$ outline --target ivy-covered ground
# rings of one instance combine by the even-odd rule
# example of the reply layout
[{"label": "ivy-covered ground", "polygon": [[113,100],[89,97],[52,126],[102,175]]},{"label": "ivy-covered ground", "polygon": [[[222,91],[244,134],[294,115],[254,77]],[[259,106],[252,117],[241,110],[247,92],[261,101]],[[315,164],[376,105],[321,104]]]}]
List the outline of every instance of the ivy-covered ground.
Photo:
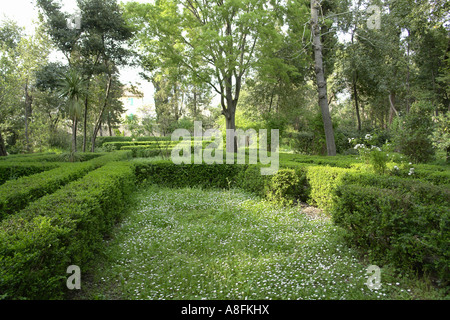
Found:
[{"label": "ivy-covered ground", "polygon": [[95,272],[84,278],[83,288],[74,299],[165,299],[169,300],[200,299],[407,299],[439,298],[424,282],[415,282],[411,276],[383,268],[381,274],[381,289],[371,291],[366,284],[368,279],[367,268],[364,258],[345,244],[339,228],[323,215],[306,214],[300,206],[285,208],[270,203],[255,196],[239,190],[204,190],[193,188],[173,189],[150,185],[133,194],[125,218],[108,242],[106,252],[96,260]]}]

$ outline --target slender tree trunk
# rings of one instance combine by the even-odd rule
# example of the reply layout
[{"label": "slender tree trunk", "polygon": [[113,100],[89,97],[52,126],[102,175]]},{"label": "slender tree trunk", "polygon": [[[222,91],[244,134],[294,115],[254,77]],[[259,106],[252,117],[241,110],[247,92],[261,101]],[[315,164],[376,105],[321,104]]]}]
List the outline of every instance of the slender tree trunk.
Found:
[{"label": "slender tree trunk", "polygon": [[193,117],[195,121],[197,118],[197,93],[196,89],[194,89],[193,106]]},{"label": "slender tree trunk", "polygon": [[100,128],[103,115],[107,107],[112,84],[112,75],[109,75],[109,79],[108,81],[105,99],[104,104],[101,110],[96,124],[95,124],[93,133],[92,138],[91,152],[95,152],[95,143],[98,132]]},{"label": "slender tree trunk", "polygon": [[[236,129],[235,118],[235,109],[233,108],[228,107],[228,111],[226,115],[225,114],[226,122],[226,129],[229,130],[234,130]],[[227,131],[226,140],[226,151],[229,152],[233,152],[237,153],[237,137],[235,137],[234,133],[233,135],[229,135]]]},{"label": "slender tree trunk", "polygon": [[390,110],[389,117],[389,125],[391,125],[393,120],[393,118],[394,112],[398,117],[398,111],[396,110],[394,102],[395,98],[395,94],[391,92],[389,95]]},{"label": "slender tree trunk", "polygon": [[30,119],[32,111],[32,98],[30,94],[29,95],[29,91],[28,78],[25,85],[25,133],[26,147],[26,151],[29,152],[30,150],[30,145],[29,134],[30,136],[29,127]]},{"label": "slender tree trunk", "polygon": [[77,139],[76,141],[77,125],[78,121],[76,117],[75,116],[73,120],[72,133],[72,153],[76,153],[77,149]]},{"label": "slender tree trunk", "polygon": [[83,152],[86,152],[87,136],[87,126],[88,108],[89,100],[88,100],[90,84],[92,76],[93,75],[89,75],[87,82],[86,95],[84,103],[84,120],[83,127],[83,147],[82,145]]},{"label": "slender tree trunk", "polygon": [[410,40],[409,42],[410,33],[409,29],[407,29],[408,33],[407,42],[407,68],[406,85],[407,89],[406,96],[406,113],[409,113],[410,109],[410,57]]},{"label": "slender tree trunk", "polygon": [[113,136],[112,131],[111,122],[110,115],[108,112],[107,122],[109,134],[109,136]]},{"label": "slender tree trunk", "polygon": [[322,46],[320,36],[320,29],[318,19],[318,13],[319,5],[317,0],[311,0],[311,27],[313,34],[313,45],[315,61],[315,69],[319,100],[319,105],[321,109],[325,133],[327,149],[327,154],[330,156],[336,156],[336,148],[332,123],[328,104],[327,93],[327,86],[324,74],[322,51]]},{"label": "slender tree trunk", "polygon": [[358,131],[361,131],[361,119],[359,109],[359,105],[357,87],[356,88],[357,80],[357,72],[356,69],[353,73],[353,93],[355,104],[356,113],[358,125]]},{"label": "slender tree trunk", "polygon": [[0,133],[0,157],[4,157],[7,156],[7,155],[6,149],[5,142],[1,133],[1,130]]}]

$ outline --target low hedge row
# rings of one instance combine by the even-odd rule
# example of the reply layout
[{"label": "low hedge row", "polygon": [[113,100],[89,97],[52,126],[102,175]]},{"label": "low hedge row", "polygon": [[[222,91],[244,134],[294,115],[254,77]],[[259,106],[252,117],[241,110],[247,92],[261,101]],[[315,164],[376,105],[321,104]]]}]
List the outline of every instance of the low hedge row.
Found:
[{"label": "low hedge row", "polygon": [[9,180],[13,180],[21,177],[28,176],[49,170],[59,167],[62,163],[51,162],[53,163],[27,163],[23,162],[16,163],[7,161],[3,162],[0,162],[0,185],[4,183]]},{"label": "low hedge row", "polygon": [[70,265],[76,265],[80,267],[82,272],[90,267],[90,262],[101,246],[104,236],[108,234],[120,216],[120,212],[126,202],[126,197],[133,190],[135,173],[131,162],[110,162],[104,166],[89,173],[81,179],[73,182],[53,193],[39,199],[20,212],[0,222],[0,291],[5,299],[62,299],[67,291],[66,282],[69,275],[65,272]]},{"label": "low hedge row", "polygon": [[69,153],[57,154],[34,154],[11,156],[3,157],[4,161],[8,161],[13,163],[24,162],[32,163],[33,162],[69,162],[73,160],[76,162],[81,162],[88,161],[92,159],[96,158],[102,155],[101,153],[93,153],[87,152],[83,153],[79,152],[73,155],[73,158]]},{"label": "low hedge row", "polygon": [[[450,208],[448,196],[445,203],[438,200],[431,202],[429,196],[421,200],[417,194],[397,189],[386,189],[370,186],[363,186],[359,184],[340,185],[336,191],[336,200],[331,212],[334,222],[346,230],[347,239],[353,244],[367,251],[372,261],[378,261],[382,263],[390,263],[407,270],[418,270],[435,276],[442,286],[447,286],[450,279]],[[433,193],[443,194],[435,189]]]},{"label": "low hedge row", "polygon": [[[97,137],[96,140],[96,147],[103,147],[101,146],[105,143],[114,142],[124,142],[129,141],[129,142],[133,141],[132,137],[111,136],[105,136],[103,137]],[[171,137],[170,136],[164,137],[159,137],[149,136],[147,137],[138,137],[134,139],[136,141],[170,141]]]},{"label": "low hedge row", "polygon": [[[136,147],[140,146],[148,149],[151,148],[159,148],[164,149],[168,147],[173,147],[180,143],[178,141],[164,140],[158,141],[154,141],[127,141],[105,142],[102,147],[105,151],[109,151],[120,150],[126,147]],[[207,146],[213,142],[205,140],[201,142],[204,149]],[[191,139],[192,143],[193,143],[193,138]]]},{"label": "low hedge row", "polygon": [[89,172],[104,165],[110,161],[124,160],[132,156],[130,151],[121,151],[114,153],[108,154],[91,160],[87,162],[64,164],[57,168],[51,170],[9,181],[0,186],[0,220],[13,213],[22,209],[31,202],[45,195],[53,192],[70,182],[80,178]]},{"label": "low hedge row", "polygon": [[164,185],[170,187],[191,187],[196,186],[207,187],[228,188],[234,181],[238,173],[248,166],[244,165],[214,165],[192,164],[186,164],[176,165],[169,161],[135,161],[136,173],[136,179],[138,183],[147,182]]},{"label": "low hedge row", "polygon": [[450,261],[450,190],[444,185],[435,185],[430,182],[407,178],[388,176],[382,176],[361,172],[355,169],[317,166],[312,165],[297,168],[299,176],[303,176],[307,182],[306,188],[301,189],[299,195],[307,198],[309,203],[324,209],[332,217],[334,222],[345,229],[349,243],[368,251],[372,258],[382,263],[390,263],[402,268],[418,270],[432,274],[444,284],[450,280],[449,268]]}]

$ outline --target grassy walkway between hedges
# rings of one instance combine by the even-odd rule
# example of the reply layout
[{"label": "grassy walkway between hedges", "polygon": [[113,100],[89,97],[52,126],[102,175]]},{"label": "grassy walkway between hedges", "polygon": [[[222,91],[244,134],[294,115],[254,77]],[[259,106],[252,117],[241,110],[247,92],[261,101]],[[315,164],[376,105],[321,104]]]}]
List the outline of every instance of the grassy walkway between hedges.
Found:
[{"label": "grassy walkway between hedges", "polygon": [[170,189],[151,186],[135,194],[125,219],[108,244],[105,254],[89,282],[82,291],[82,299],[179,299],[284,299],[405,299],[424,298],[417,295],[417,289],[409,288],[407,280],[394,277],[382,269],[381,290],[368,290],[366,269],[368,265],[360,262],[355,252],[348,248],[342,240],[339,230],[327,218],[313,217],[301,212],[300,208],[280,208],[239,190],[228,190]]}]

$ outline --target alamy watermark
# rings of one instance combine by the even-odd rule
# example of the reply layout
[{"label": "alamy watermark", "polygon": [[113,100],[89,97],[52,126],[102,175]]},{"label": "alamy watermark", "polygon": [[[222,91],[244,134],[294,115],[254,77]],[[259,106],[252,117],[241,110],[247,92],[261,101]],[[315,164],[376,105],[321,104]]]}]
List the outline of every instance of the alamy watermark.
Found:
[{"label": "alamy watermark", "polygon": [[[272,129],[270,132],[270,152],[268,152],[268,129],[259,129],[259,136],[255,129],[242,130],[226,129],[226,164],[235,164],[235,151],[237,155],[237,164],[246,164],[246,149],[248,146],[248,164],[257,164],[259,158],[259,163],[263,165],[271,165],[268,167],[261,167],[261,175],[273,175],[279,170],[279,129]],[[194,122],[194,136],[192,141],[191,133],[186,129],[178,129],[174,131],[171,137],[172,141],[179,142],[172,150],[171,159],[174,164],[190,163],[199,164],[224,164],[223,144],[224,138],[221,131],[217,129],[209,129],[203,132],[201,120]],[[210,142],[203,150],[203,141]],[[192,158],[191,146],[193,140],[194,152]],[[234,149],[237,145],[237,150]]]},{"label": "alamy watermark", "polygon": [[381,27],[381,10],[379,6],[375,5],[371,5],[366,9],[366,13],[371,14],[367,21],[367,25],[368,29],[372,30],[375,29],[379,30]]},{"label": "alamy watermark", "polygon": [[75,265],[72,265],[67,268],[67,274],[71,274],[68,278],[66,282],[66,285],[68,289],[73,290],[75,289],[80,290],[81,288],[81,272],[80,267]]},{"label": "alamy watermark", "polygon": [[79,29],[81,29],[81,25],[82,21],[81,17],[81,13],[77,12],[77,13],[70,15],[66,22],[67,23],[67,27],[72,30]]},{"label": "alamy watermark", "polygon": [[381,270],[378,266],[374,265],[370,265],[367,269],[366,271],[369,275],[368,279],[366,283],[367,287],[371,290],[377,290],[381,288]]}]

